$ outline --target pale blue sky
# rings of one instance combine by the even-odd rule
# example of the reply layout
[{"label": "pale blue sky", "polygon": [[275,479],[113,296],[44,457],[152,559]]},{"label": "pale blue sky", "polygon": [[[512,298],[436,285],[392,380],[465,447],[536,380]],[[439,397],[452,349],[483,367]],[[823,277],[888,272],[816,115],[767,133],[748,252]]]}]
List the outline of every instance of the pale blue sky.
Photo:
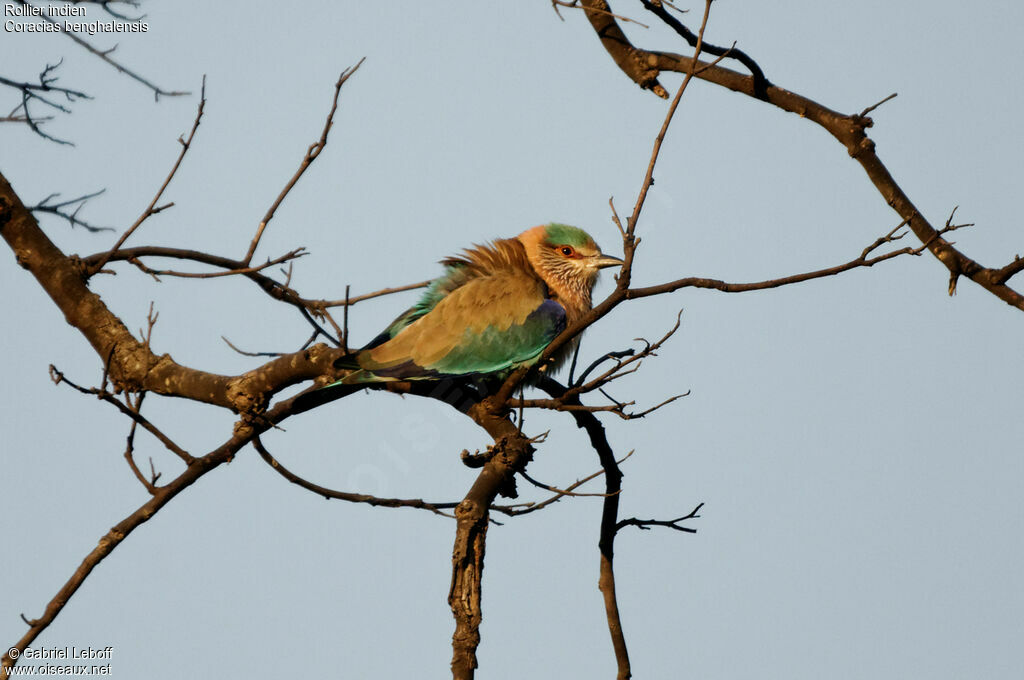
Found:
[{"label": "pale blue sky", "polygon": [[[604,418],[616,451],[629,452],[621,516],[671,517],[706,502],[695,534],[624,531],[616,541],[620,605],[636,678],[1019,678],[1024,662],[1022,395],[1024,316],[965,280],[951,299],[942,265],[922,256],[780,290],[734,295],[695,290],[625,305],[586,333],[585,357],[663,334],[683,307],[683,327],[661,353],[613,392],[646,406],[685,389],[692,395],[640,422]],[[465,246],[555,219],[583,226],[611,253],[621,252],[607,202],[629,211],[667,103],[637,89],[613,64],[578,11],[559,21],[547,2],[311,3],[268,12],[229,2],[145,3],[149,33],[119,37],[118,58],[165,87],[197,91],[206,73],[208,108],[193,148],[166,196],[176,207],[148,221],[130,243],[185,246],[239,257],[267,208],[320,131],[338,72],[367,57],[345,88],[330,145],[278,212],[257,255],[268,258],[305,245],[292,282],[307,296],[335,298],[436,275],[437,260]],[[119,678],[239,677],[270,671],[293,677],[449,677],[451,617],[446,601],[454,527],[450,520],[411,510],[376,510],[324,500],[286,483],[247,449],[171,503],[101,564],[35,646],[113,646],[112,670]],[[1020,5],[904,2],[715,3],[707,39],[744,48],[776,84],[848,113],[899,92],[873,115],[879,155],[933,225],[959,204],[958,219],[978,224],[953,236],[965,252],[987,265],[1002,265],[1023,249],[1017,215],[1021,178]],[[669,133],[644,217],[634,279],[644,285],[693,274],[749,282],[849,261],[899,222],[842,147],[808,121],[703,83],[693,84]],[[0,525],[8,553],[0,583],[0,639],[12,645],[25,630],[17,614],[36,617],[103,533],[147,499],[122,458],[127,424],[111,407],[48,382],[50,362],[82,384],[100,380],[101,362],[7,251],[0,259],[4,304]],[[26,202],[108,189],[82,216],[123,229],[143,210],[169,169],[194,115],[197,97],[160,100],[60,37],[1,34],[2,75],[31,79],[43,64],[64,58],[60,83],[94,95],[46,128],[77,147],[50,145],[19,126],[0,126],[0,168]],[[575,499],[489,531],[479,678],[612,677],[615,667],[596,582],[599,499]],[[457,501],[475,478],[457,453],[487,445],[485,433],[437,402],[367,393],[292,420],[264,441],[287,467],[326,486],[389,495]],[[243,280],[154,282],[123,266],[93,286],[132,329],[143,326],[151,300],[160,313],[153,348],[197,368],[240,373],[256,364],[225,347],[221,335],[247,349],[292,351],[309,335],[302,319]],[[527,432],[553,431],[529,469],[535,477],[562,486],[597,469],[596,456],[565,414],[528,414]],[[194,454],[202,454],[228,437],[232,416],[207,407],[151,397],[145,413]],[[354,341],[368,340],[415,297],[408,294],[359,305],[350,314]],[[65,252],[93,253],[113,242],[45,219],[45,229]],[[137,453],[170,477],[181,468],[155,441],[141,436]],[[631,27],[630,36],[649,48],[682,50],[671,34]]]}]

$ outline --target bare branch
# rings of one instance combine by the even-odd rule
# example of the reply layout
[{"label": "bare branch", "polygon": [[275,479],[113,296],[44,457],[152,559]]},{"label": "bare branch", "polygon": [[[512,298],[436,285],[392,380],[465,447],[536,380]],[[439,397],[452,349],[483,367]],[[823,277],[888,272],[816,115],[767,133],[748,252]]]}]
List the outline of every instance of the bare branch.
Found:
[{"label": "bare branch", "polygon": [[625,350],[608,352],[592,362],[576,380],[570,380],[569,382],[573,387],[577,387],[581,386],[585,383],[586,379],[594,370],[607,361],[615,361],[617,365],[621,365],[620,359],[634,355],[636,351],[631,348]]},{"label": "bare branch", "polygon": [[862,119],[867,118],[868,114],[875,110],[882,105],[897,97],[899,93],[892,93],[878,102],[862,110],[856,117]]},{"label": "bare branch", "polygon": [[882,244],[898,240],[902,236],[893,234],[912,218],[908,218],[885,236],[866,247],[860,256],[843,264],[799,274],[751,283],[728,283],[720,280],[698,277],[689,277],[675,281],[653,286],[629,289],[626,293],[626,298],[631,299],[661,294],[689,287],[714,289],[724,292],[735,293],[769,289],[836,275],[856,268],[869,267],[902,255],[920,255],[927,247],[927,243],[917,248],[906,247],[869,258],[865,256]]},{"label": "bare branch", "polygon": [[700,518],[699,512],[705,503],[699,503],[689,514],[670,520],[640,520],[636,518],[631,518],[619,521],[615,526],[616,532],[628,526],[634,526],[642,530],[650,530],[650,528],[656,526],[670,528],[682,532],[694,534],[698,530],[688,527],[680,526],[678,523],[692,519]]},{"label": "bare branch", "polygon": [[905,233],[896,234],[897,231],[907,224],[908,220],[904,219],[887,234],[879,238],[874,242],[866,247],[862,252],[860,258],[862,260],[866,260],[868,255],[881,246],[885,244],[893,242],[902,239]]},{"label": "bare branch", "polygon": [[[682,397],[688,396],[689,392],[673,396],[651,407],[639,412],[627,413],[626,408],[635,404],[634,401],[622,402],[611,397],[603,388],[609,383],[637,371],[644,358],[655,356],[664,343],[680,329],[682,309],[680,311],[674,324],[660,339],[653,343],[637,338],[645,346],[639,351],[632,349],[607,353],[592,363],[588,369],[557,398],[547,399],[514,399],[507,403],[509,407],[517,406],[521,407],[540,408],[559,411],[593,413],[610,412],[626,420],[639,419]],[[585,405],[579,402],[579,395],[597,390],[611,401],[611,405]],[[590,373],[603,363],[611,359],[616,364],[588,382],[584,382]]]},{"label": "bare branch", "polygon": [[217,272],[183,272],[174,270],[158,269],[153,269],[145,265],[137,259],[129,259],[129,262],[145,273],[155,277],[164,276],[171,276],[181,278],[203,279],[250,274],[262,271],[270,267],[300,258],[308,254],[304,248],[298,248],[278,257],[256,266],[240,266]]},{"label": "bare branch", "polygon": [[76,4],[93,4],[100,5],[110,16],[121,19],[126,22],[133,23],[139,22],[148,15],[143,14],[136,17],[131,17],[111,9],[110,5],[115,4],[125,4],[138,9],[140,3],[136,0],[69,0]]},{"label": "bare branch", "polygon": [[494,439],[493,454],[483,466],[473,485],[454,511],[457,519],[455,541],[452,558],[452,578],[448,601],[456,624],[452,639],[452,673],[454,680],[471,680],[477,665],[476,651],[480,641],[479,629],[482,619],[481,601],[482,595],[481,582],[490,507],[499,494],[515,498],[515,474],[524,469],[532,457],[533,448],[529,440],[508,418],[503,399],[489,397],[468,406],[465,412]]},{"label": "bare branch", "polygon": [[427,280],[419,282],[391,288],[386,288],[369,293],[363,294],[356,296],[347,296],[339,300],[325,300],[317,301],[317,304],[324,307],[347,307],[355,304],[359,302],[379,297],[426,287],[433,281]]},{"label": "bare branch", "polygon": [[695,58],[666,52],[650,51],[635,47],[615,24],[610,16],[601,22],[591,21],[598,36],[622,70],[643,88],[648,89],[662,71],[688,73],[731,90],[757,98],[817,124],[830,133],[862,167],[888,205],[904,219],[920,241],[950,272],[951,290],[955,290],[955,280],[963,274],[1011,306],[1024,310],[1024,295],[1006,285],[1007,277],[1003,270],[985,267],[952,246],[920,213],[889,172],[876,153],[874,143],[865,132],[872,124],[871,119],[861,115],[843,115],[796,93],[771,85],[762,94],[755,79]]},{"label": "bare branch", "polygon": [[[126,449],[123,455],[130,468],[135,476],[151,495],[155,495],[157,491],[155,484],[160,475],[156,472],[150,457],[150,463],[152,472],[150,480],[142,474],[134,460],[134,438],[138,422],[133,419],[130,426],[128,434],[126,438]],[[129,407],[137,414],[146,393],[140,393],[135,403],[133,404],[129,402]]]},{"label": "bare branch", "polygon": [[[614,356],[616,360],[615,365],[589,382],[583,383],[586,373],[570,389],[570,393],[585,393],[601,387],[618,378],[633,372],[638,368],[643,359],[657,355],[657,351],[679,330],[681,323],[682,310],[680,310],[673,326],[659,339],[652,344],[641,338],[634,339],[644,343],[644,348],[638,352],[631,350],[609,353],[604,356]],[[631,370],[624,370],[633,365]]]},{"label": "bare branch", "polygon": [[224,269],[224,275],[239,274],[253,281],[272,298],[296,307],[315,331],[336,346],[342,346],[341,340],[332,336],[314,321],[313,316],[327,319],[338,333],[347,336],[338,326],[328,312],[328,308],[340,306],[345,307],[370,299],[427,286],[431,281],[426,281],[392,288],[388,288],[340,300],[322,300],[305,298],[289,286],[263,274],[261,270],[288,258],[286,256],[257,267],[247,267],[240,261],[195,250],[152,246],[123,248],[112,254],[100,253],[87,256],[80,260],[91,271],[95,271],[98,262],[109,255],[109,261],[127,261],[146,273],[153,275],[170,275],[188,278],[210,278],[210,275],[190,275],[170,270],[156,270],[142,264],[141,257],[162,257],[187,260]]},{"label": "bare branch", "polygon": [[[286,303],[305,308],[319,315],[321,309],[350,306],[366,300],[425,287],[430,284],[430,280],[375,291],[337,300],[304,298],[287,285],[260,273],[266,265],[255,267],[246,267],[242,261],[189,249],[158,246],[142,246],[120,249],[109,256],[108,261],[127,261],[134,264],[136,260],[147,257],[161,257],[193,261],[241,274],[252,280],[273,298]],[[80,259],[91,271],[96,269],[97,263],[109,253],[97,253]],[[271,260],[272,265],[280,262]],[[151,270],[157,272],[163,270]]]},{"label": "bare branch", "polygon": [[[770,83],[757,63],[742,50],[736,49],[735,45],[729,48],[725,48],[705,43],[697,55],[702,51],[715,56],[735,59],[744,65],[750,72],[754,80],[755,95],[761,98],[765,97]],[[697,47],[700,36],[694,34],[680,21],[665,9],[665,4],[674,9],[670,3],[664,3],[658,0],[641,0],[643,6],[657,16],[693,47]]]},{"label": "bare branch", "polygon": [[627,420],[638,419],[643,418],[647,415],[679,399],[690,395],[689,389],[687,392],[670,397],[659,403],[643,411],[634,413],[625,413],[622,417]]},{"label": "bare branch", "polygon": [[[242,355],[252,357],[267,357],[276,358],[283,354],[279,352],[249,352],[240,349],[236,346],[225,336],[221,336],[222,340],[233,350]],[[313,337],[315,337],[315,333]]]},{"label": "bare branch", "polygon": [[[617,19],[624,22],[635,24],[645,29],[649,29],[649,26],[639,21],[623,15],[616,14],[606,9],[595,7],[591,7],[589,11],[602,15]],[[573,9],[583,9],[580,5],[580,0],[551,0],[553,9],[558,17],[563,21],[565,21],[558,8],[563,7]]]},{"label": "bare branch", "polygon": [[[192,93],[184,91],[168,91],[163,89],[111,58],[110,54],[116,50],[116,46],[106,50],[100,50],[74,33],[64,30],[63,24],[51,18],[45,13],[39,15],[39,18],[57,27],[56,30],[64,35],[116,69],[117,71],[126,75],[149,88],[154,93],[154,97],[157,101],[160,96],[184,96]],[[19,4],[25,6],[32,6],[25,0],[14,0]],[[135,20],[129,20],[130,24]]]},{"label": "bare branch", "polygon": [[633,49],[605,0],[581,0],[581,5],[593,29],[620,68],[642,88],[649,89],[661,98],[668,98],[668,93],[657,79],[658,72],[642,62],[640,51]]},{"label": "bare branch", "polygon": [[4,673],[16,663],[16,659],[54,620],[98,564],[108,557],[115,548],[137,528],[148,521],[168,503],[208,472],[231,460],[237,452],[249,442],[252,437],[271,427],[271,423],[283,421],[293,413],[294,398],[276,405],[262,420],[242,423],[235,427],[231,438],[205,455],[198,458],[177,477],[167,484],[157,488],[152,497],[102,536],[95,547],[89,552],[68,580],[48,603],[42,616],[33,620],[21,616],[30,629],[4,655],[0,661],[0,673]]},{"label": "bare branch", "polygon": [[[71,227],[80,226],[91,232],[114,231],[113,227],[101,227],[92,225],[79,218],[78,214],[89,200],[104,193],[106,189],[102,189],[95,192],[57,203],[49,203],[60,194],[51,194],[34,206],[26,206],[28,210],[37,213],[41,212],[53,214],[64,219],[70,223]],[[61,211],[61,208],[78,204],[72,212]]]},{"label": "bare branch", "polygon": [[626,238],[626,233],[618,214],[614,202],[614,197],[609,197],[609,206],[612,212],[612,217],[613,221],[624,241]]},{"label": "bare branch", "polygon": [[[614,569],[614,545],[623,475],[609,443],[603,426],[593,413],[573,412],[572,415],[578,426],[586,431],[591,444],[598,456],[605,475],[607,497],[603,500],[601,524],[598,544],[600,556],[599,561],[599,586],[605,607],[606,619],[616,659],[619,680],[628,680],[631,676],[629,656],[618,607]],[[556,399],[565,398],[567,389],[545,374],[538,379],[537,386]],[[570,395],[569,399],[578,401],[580,395]]]},{"label": "bare branch", "polygon": [[[562,489],[537,481],[523,470],[518,473],[533,485],[539,488],[554,492],[559,497],[565,496],[578,497],[606,497],[611,494],[603,493],[576,493],[571,490],[579,485],[579,480],[572,486]],[[601,473],[595,473],[592,477]]]},{"label": "bare branch", "polygon": [[246,254],[242,259],[245,264],[249,264],[258,246],[266,227],[273,218],[277,209],[308,168],[316,159],[326,146],[330,130],[333,125],[334,116],[337,109],[340,92],[343,85],[359,68],[366,59],[362,58],[355,66],[343,71],[336,83],[331,107],[329,112],[319,140],[310,145],[298,169],[279,194],[262,219]]},{"label": "bare branch", "polygon": [[[703,37],[710,13],[711,1],[706,0],[704,12],[697,38],[694,44],[694,53],[691,66],[686,72],[683,80],[667,111],[661,128],[656,136],[646,174],[634,205],[634,209],[626,224],[626,236],[624,240],[625,260],[620,277],[619,286],[628,286],[633,256],[633,251],[638,244],[634,238],[635,230],[649,190],[653,183],[653,174],[666,134],[686,90],[697,70],[699,56],[704,48]],[[715,61],[722,59],[726,52]]]},{"label": "bare branch", "polygon": [[[92,99],[89,95],[80,91],[55,85],[58,79],[55,73],[64,60],[60,60],[55,64],[47,64],[38,76],[39,83],[20,82],[0,76],[0,84],[21,91],[21,103],[15,107],[5,119],[9,122],[19,122],[27,124],[37,135],[59,144],[73,146],[71,142],[54,137],[42,131],[41,124],[46,121],[52,120],[52,116],[37,116],[29,106],[36,101],[46,107],[67,114],[71,113],[71,109],[39,93],[63,95],[66,102],[73,103],[79,99]],[[19,111],[23,112],[20,116]]]},{"label": "bare branch", "polygon": [[140,425],[161,442],[168,449],[184,461],[187,465],[191,465],[196,459],[187,452],[181,448],[143,416],[135,410],[127,406],[104,389],[96,388],[84,388],[67,379],[63,373],[51,364],[49,367],[51,378],[55,384],[64,383],[83,394],[89,394],[115,406],[124,414]]},{"label": "bare branch", "polygon": [[960,207],[955,205],[945,223],[944,227],[938,231],[938,235],[940,235],[960,229],[975,226],[975,223],[968,223],[954,224],[953,221],[956,212]]},{"label": "bare branch", "polygon": [[252,442],[253,446],[265,462],[273,469],[290,482],[315,493],[327,499],[335,499],[355,503],[362,503],[377,507],[385,507],[398,508],[403,507],[423,509],[445,517],[454,518],[455,516],[441,510],[455,508],[458,504],[453,502],[439,503],[426,502],[420,499],[408,499],[382,498],[370,495],[333,490],[316,484],[302,478],[285,468],[265,447],[258,436],[254,436]]},{"label": "bare branch", "polygon": [[[540,510],[560,500],[566,495],[563,491],[559,491],[552,496],[542,502],[529,502],[512,505],[492,505],[490,509],[512,516],[519,516]],[[604,474],[607,471],[603,468],[581,479],[566,487],[565,491],[571,491]],[[616,461],[619,465],[633,455],[635,451],[631,451]],[[609,493],[595,494],[604,497],[609,497]]]},{"label": "bare branch", "polygon": [[122,235],[110,250],[91,267],[90,274],[101,271],[108,261],[143,222],[151,216],[173,205],[172,203],[161,206],[156,206],[167,187],[177,172],[191,144],[202,118],[206,102],[205,95],[205,75],[202,82],[200,101],[192,127],[187,139],[180,137],[178,141],[182,147],[177,159],[168,175],[148,206],[139,217]]},{"label": "bare branch", "polygon": [[996,279],[998,283],[1003,284],[1013,276],[1022,271],[1024,271],[1024,260],[1021,256],[1017,255],[1011,263],[998,270],[998,275]]}]

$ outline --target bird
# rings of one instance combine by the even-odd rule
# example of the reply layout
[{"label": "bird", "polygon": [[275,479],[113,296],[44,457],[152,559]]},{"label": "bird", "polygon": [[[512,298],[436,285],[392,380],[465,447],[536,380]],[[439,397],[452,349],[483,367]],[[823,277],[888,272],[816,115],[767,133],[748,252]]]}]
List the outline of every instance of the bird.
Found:
[{"label": "bird", "polygon": [[[530,228],[517,236],[467,248],[462,254],[442,259],[443,274],[431,281],[418,301],[364,347],[335,361],[334,366],[351,372],[326,387],[364,385],[383,382],[463,379],[503,379],[519,367],[535,365],[545,349],[561,332],[592,308],[591,294],[601,269],[623,265],[623,260],[603,253],[590,234],[579,228],[556,222]],[[552,358],[551,371],[563,363],[573,350],[574,343],[566,343]]]}]

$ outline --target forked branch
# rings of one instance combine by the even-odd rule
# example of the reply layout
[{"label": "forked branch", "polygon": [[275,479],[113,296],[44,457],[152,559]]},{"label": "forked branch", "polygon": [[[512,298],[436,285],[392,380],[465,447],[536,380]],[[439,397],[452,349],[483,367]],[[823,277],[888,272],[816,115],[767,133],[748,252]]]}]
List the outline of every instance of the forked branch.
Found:
[{"label": "forked branch", "polygon": [[205,93],[205,76],[204,76],[201,89],[201,96],[196,115],[187,139],[182,136],[178,140],[182,147],[176,160],[167,176],[148,206],[132,225],[125,231],[109,251],[94,264],[89,271],[89,276],[102,270],[111,257],[116,253],[132,234],[150,217],[168,208],[173,207],[173,203],[157,205],[161,198],[180,167],[191,145],[200,124],[206,104]]},{"label": "forked branch", "polygon": [[[63,25],[42,12],[38,17],[54,26],[56,31],[61,33],[88,51],[120,72],[150,89],[154,94],[154,99],[158,101],[160,96],[184,96],[192,93],[185,91],[170,91],[163,89],[124,65],[110,56],[116,50],[116,46],[106,50],[100,50],[84,39],[72,32],[65,31]],[[123,19],[128,23],[137,23],[140,19],[125,17],[114,12],[109,9],[110,2],[99,0],[94,4],[101,4],[110,13],[114,16]],[[32,6],[27,0],[13,0],[21,6]],[[130,1],[125,4],[132,4]]]},{"label": "forked branch", "polygon": [[[950,277],[949,293],[955,292],[956,279],[965,276],[1011,306],[1024,310],[1024,295],[1007,285],[1009,278],[1024,267],[1013,262],[1001,268],[992,268],[982,265],[962,252],[941,236],[941,232],[929,223],[898,184],[876,153],[875,145],[865,132],[873,124],[871,119],[861,114],[846,115],[830,109],[806,97],[770,84],[764,87],[758,78],[744,75],[712,63],[700,61],[698,57],[645,49],[633,45],[622,32],[614,17],[603,16],[598,23],[591,16],[591,23],[600,40],[621,69],[642,88],[650,89],[660,73],[668,71],[690,74],[725,88],[766,102],[782,110],[793,113],[822,127],[836,139],[861,166],[884,200],[907,224],[927,250],[948,269]],[[604,4],[602,0],[592,0],[592,4]]]}]

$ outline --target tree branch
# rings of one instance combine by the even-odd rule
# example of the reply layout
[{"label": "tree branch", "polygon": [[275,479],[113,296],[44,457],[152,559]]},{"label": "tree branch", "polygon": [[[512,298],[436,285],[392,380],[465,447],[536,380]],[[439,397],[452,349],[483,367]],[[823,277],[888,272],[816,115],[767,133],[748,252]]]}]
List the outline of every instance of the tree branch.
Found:
[{"label": "tree branch", "polygon": [[[64,383],[83,394],[89,394],[97,397],[101,400],[113,405],[136,424],[141,426],[158,440],[170,451],[180,458],[187,465],[191,465],[196,459],[179,446],[135,409],[131,408],[120,401],[104,388],[84,388],[67,379],[63,373],[51,364],[49,370],[53,382],[58,385]],[[139,397],[144,396],[144,391]]]},{"label": "tree branch", "polygon": [[885,237],[869,247],[858,257],[845,263],[831,267],[793,275],[751,283],[731,283],[715,279],[699,277],[688,277],[674,281],[652,286],[631,289],[626,292],[626,299],[633,299],[666,293],[688,287],[714,289],[724,292],[735,293],[769,289],[836,275],[856,268],[869,267],[902,255],[918,255],[924,250],[925,246],[914,248],[907,247],[869,258],[864,255],[871,252]]},{"label": "tree branch", "polygon": [[64,315],[68,323],[80,331],[100,357],[108,358],[110,379],[119,387],[133,392],[146,391],[187,398],[228,408],[236,412],[257,412],[264,407],[271,396],[285,387],[329,373],[332,362],[342,354],[323,345],[315,345],[305,350],[280,357],[238,376],[219,375],[179,365],[168,355],[157,356],[143,343],[136,339],[123,323],[86,284],[77,261],[64,255],[39,228],[34,218],[24,207],[8,182],[0,174],[0,234],[13,250],[20,264],[31,272]]},{"label": "tree branch", "polygon": [[[54,64],[47,64],[40,73],[38,84],[29,82],[19,82],[0,76],[0,84],[21,91],[21,102],[3,120],[7,122],[18,122],[27,124],[33,132],[44,138],[62,145],[74,146],[72,142],[60,139],[43,132],[40,126],[52,118],[35,116],[30,109],[31,102],[38,102],[49,108],[62,113],[71,113],[69,108],[45,97],[41,93],[51,93],[63,95],[68,104],[73,103],[78,99],[92,99],[89,95],[80,91],[55,85],[58,79],[53,73],[61,66],[63,59]],[[20,109],[24,115],[16,115]]]},{"label": "tree branch", "polygon": [[631,518],[619,521],[615,526],[615,533],[628,526],[635,526],[642,530],[648,530],[654,526],[670,528],[681,532],[694,534],[698,531],[690,527],[679,526],[679,523],[687,520],[700,518],[699,512],[705,503],[699,503],[691,512],[686,515],[670,520],[640,520],[636,518]]},{"label": "tree branch", "polygon": [[89,275],[99,272],[109,260],[144,221],[150,217],[172,206],[173,202],[158,207],[157,204],[181,165],[191,145],[202,118],[206,103],[205,94],[205,75],[201,87],[201,97],[193,124],[187,139],[179,137],[179,142],[182,148],[172,168],[150,203],[139,217],[122,235],[110,250],[95,263],[90,270]]},{"label": "tree branch", "polygon": [[[159,96],[184,96],[192,93],[185,91],[168,91],[163,89],[111,58],[110,54],[116,50],[116,46],[107,50],[100,50],[74,33],[64,31],[61,23],[54,20],[43,12],[38,17],[57,27],[57,30],[88,51],[113,67],[119,72],[125,74],[153,91],[155,100],[159,100]],[[22,6],[32,6],[27,0],[14,0]],[[101,2],[104,6],[108,4]]]},{"label": "tree branch", "polygon": [[453,571],[448,599],[456,625],[452,640],[453,652],[451,667],[454,680],[468,680],[472,678],[478,665],[476,651],[480,641],[479,627],[482,621],[481,604],[481,584],[489,510],[498,494],[515,496],[514,475],[523,469],[532,457],[533,448],[528,440],[508,418],[504,402],[490,397],[471,406],[468,410],[470,416],[494,438],[493,455],[487,460],[472,487],[455,511],[457,521],[456,536],[452,559]]},{"label": "tree branch", "polygon": [[255,235],[246,254],[242,259],[245,265],[249,264],[258,246],[266,227],[273,218],[277,209],[308,168],[316,159],[326,146],[329,134],[338,105],[339,96],[343,85],[359,68],[365,60],[365,56],[353,67],[344,70],[340,75],[335,85],[332,103],[319,140],[310,145],[299,167],[272,204],[259,224]]},{"label": "tree branch", "polygon": [[[603,426],[593,413],[572,410],[571,414],[579,427],[585,430],[604,470],[606,483],[605,490],[607,495],[603,501],[599,540],[599,589],[603,597],[607,623],[617,664],[617,679],[622,680],[631,678],[631,667],[617,602],[614,567],[614,543],[623,475],[609,443]],[[567,389],[546,375],[538,379],[537,386],[559,400],[566,395]],[[568,399],[578,401],[578,395],[570,395]]]},{"label": "tree branch", "polygon": [[647,66],[642,58],[642,52],[632,47],[619,25],[605,0],[582,0],[581,4],[587,17],[602,43],[620,68],[643,89],[649,89],[661,98],[667,98],[668,94],[664,87],[657,80],[657,71]]},{"label": "tree branch", "polygon": [[36,619],[25,619],[30,629],[5,654],[0,662],[0,668],[4,677],[14,665],[22,652],[53,622],[92,571],[101,562],[136,529],[150,519],[174,498],[204,475],[232,458],[255,435],[271,427],[271,422],[279,422],[291,415],[294,398],[278,405],[259,423],[245,423],[237,426],[231,438],[205,455],[197,458],[177,477],[166,485],[156,488],[151,498],[107,532],[87,555],[69,579],[47,605],[42,615]]},{"label": "tree branch", "polygon": [[[492,505],[490,509],[511,516],[516,516],[528,514],[543,509],[567,496],[594,496],[607,497],[608,493],[596,494],[578,494],[568,493],[605,473],[605,469],[601,468],[595,472],[569,485],[563,490],[559,490],[550,497],[540,502],[530,502],[513,505]],[[619,465],[633,455],[634,451],[631,451],[616,461]]]},{"label": "tree branch", "polygon": [[[51,194],[34,206],[27,207],[28,210],[34,213],[42,212],[56,215],[68,221],[72,228],[76,226],[81,226],[90,232],[96,233],[104,231],[114,231],[113,227],[100,227],[92,225],[78,218],[78,214],[89,200],[105,192],[105,188],[95,192],[57,203],[50,204],[50,200],[57,198],[60,194]],[[73,212],[63,212],[60,208],[77,204]]]},{"label": "tree branch", "polygon": [[848,153],[859,163],[884,200],[910,227],[920,241],[949,270],[951,281],[950,290],[954,292],[956,279],[964,275],[1011,306],[1024,310],[1024,295],[1006,285],[1007,277],[1004,270],[985,267],[952,246],[920,213],[889,172],[876,153],[874,143],[865,132],[874,122],[864,115],[843,115],[805,97],[770,84],[762,92],[756,79],[696,58],[667,52],[644,50],[631,44],[611,17],[603,16],[599,22],[590,20],[602,43],[622,70],[643,88],[648,89],[660,72],[669,71],[694,74],[698,78],[763,101],[783,110],[794,113],[821,126],[847,149]]},{"label": "tree branch", "polygon": [[385,507],[396,508],[405,507],[423,509],[445,517],[454,518],[452,514],[442,512],[442,509],[448,509],[455,508],[457,504],[452,502],[436,503],[426,502],[419,499],[408,499],[382,498],[366,494],[362,494],[333,490],[313,483],[295,474],[286,468],[265,448],[259,436],[254,436],[252,444],[263,460],[273,469],[288,481],[327,499],[333,499],[342,500],[354,503],[362,503],[377,507]]}]

